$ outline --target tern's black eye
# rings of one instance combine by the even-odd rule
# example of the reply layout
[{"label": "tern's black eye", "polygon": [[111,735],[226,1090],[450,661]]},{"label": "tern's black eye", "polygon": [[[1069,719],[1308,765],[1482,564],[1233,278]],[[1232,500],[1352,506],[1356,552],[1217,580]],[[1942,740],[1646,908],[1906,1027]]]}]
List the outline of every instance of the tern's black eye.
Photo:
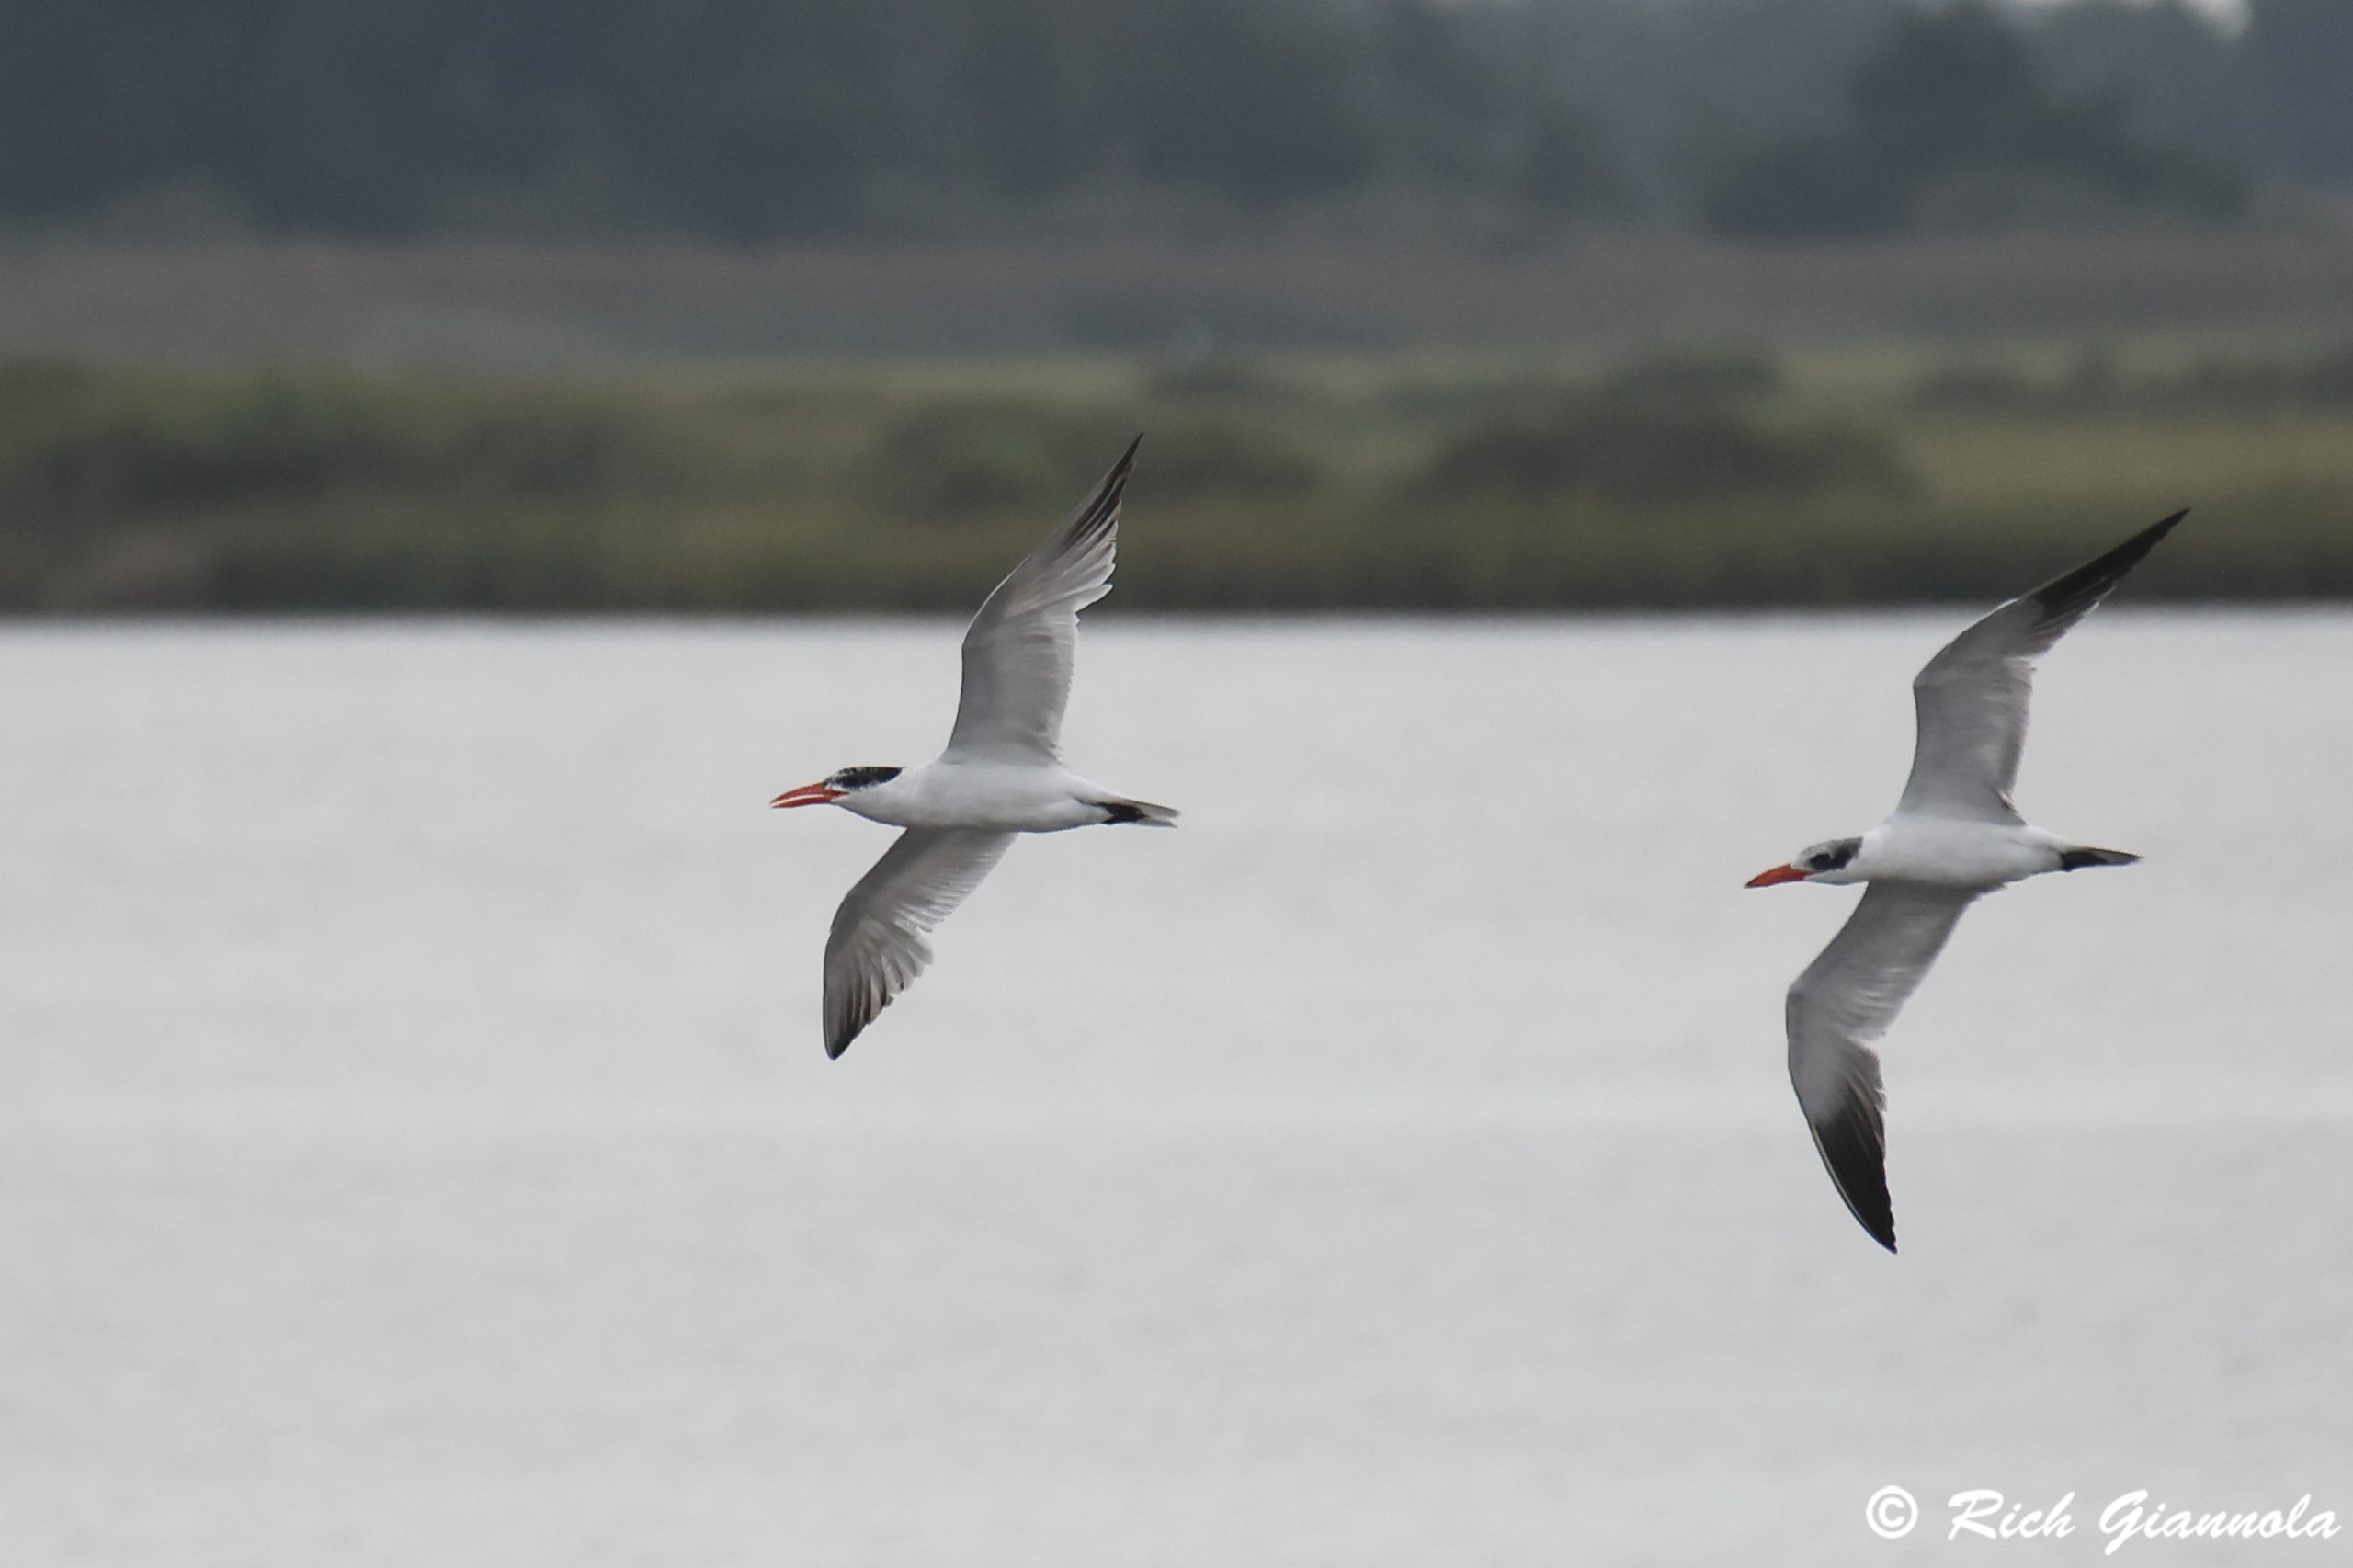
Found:
[{"label": "tern's black eye", "polygon": [[1859,840],[1847,840],[1827,845],[1809,854],[1803,863],[1810,871],[1817,873],[1844,868],[1851,861],[1859,846]]},{"label": "tern's black eye", "polygon": [[853,790],[885,782],[898,776],[902,770],[894,767],[854,767],[839,770],[828,782],[837,789]]}]

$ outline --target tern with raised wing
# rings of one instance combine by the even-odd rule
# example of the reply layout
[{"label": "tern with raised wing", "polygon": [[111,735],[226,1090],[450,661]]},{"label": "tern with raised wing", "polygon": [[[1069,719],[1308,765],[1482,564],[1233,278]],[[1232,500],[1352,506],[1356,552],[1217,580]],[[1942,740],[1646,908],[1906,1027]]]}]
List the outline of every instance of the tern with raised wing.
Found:
[{"label": "tern with raised wing", "polygon": [[1885,1179],[1884,1096],[1880,1059],[1873,1047],[1925,976],[1971,902],[2006,884],[2041,873],[2131,864],[2138,855],[2077,844],[2024,822],[2010,800],[2027,730],[2033,662],[2105,598],[2186,515],[2177,512],[2097,558],[1995,609],[1955,637],[1913,681],[1918,733],[1912,772],[1893,814],[1866,835],[1822,842],[1749,881],[1749,888],[1797,882],[1869,885],[1842,930],[1788,990],[1786,1012],[1789,1073],[1824,1165],[1855,1218],[1885,1248],[1895,1251],[1893,1216]]},{"label": "tern with raised wing", "polygon": [[862,1029],[923,971],[932,956],[926,935],[966,900],[1000,859],[1017,834],[1057,832],[1100,823],[1173,826],[1176,811],[1114,792],[1063,767],[1058,738],[1073,677],[1078,613],[1110,591],[1122,498],[1141,435],[1078,507],[988,596],[964,635],[960,703],[947,746],[937,759],[916,767],[851,767],[774,798],[776,808],[831,804],[905,831],[843,900],[831,926],[823,965],[823,1028],[827,1056],[837,1059]]}]

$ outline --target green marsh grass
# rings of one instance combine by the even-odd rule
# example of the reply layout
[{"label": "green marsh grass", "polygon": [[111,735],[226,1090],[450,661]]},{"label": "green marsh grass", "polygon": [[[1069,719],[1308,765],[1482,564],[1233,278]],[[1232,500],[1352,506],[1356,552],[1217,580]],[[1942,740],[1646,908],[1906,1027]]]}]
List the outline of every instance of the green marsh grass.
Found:
[{"label": "green marsh grass", "polygon": [[[1778,361],[1737,347],[1598,367],[1505,359],[1076,360],[528,380],[362,376],[345,371],[158,372],[47,360],[0,364],[0,606],[15,611],[699,611],[967,609],[1141,428],[1148,433],[1131,495],[1118,606],[1128,608],[1460,610],[1852,604],[1996,597],[2182,505],[2200,517],[2135,582],[2146,597],[2274,599],[2353,594],[2353,409],[2132,397],[2030,409],[1924,406],[1913,389],[1959,361],[1893,347]],[[2074,348],[2020,358],[2033,376],[2066,375]],[[1518,464],[1503,484],[1463,454]],[[2125,366],[2127,392],[2158,372]]]}]

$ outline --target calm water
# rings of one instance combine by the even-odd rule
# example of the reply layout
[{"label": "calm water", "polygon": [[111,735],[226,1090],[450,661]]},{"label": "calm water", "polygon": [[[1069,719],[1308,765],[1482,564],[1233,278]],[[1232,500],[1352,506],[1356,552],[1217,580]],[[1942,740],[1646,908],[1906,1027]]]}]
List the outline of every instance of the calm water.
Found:
[{"label": "calm water", "polygon": [[[2203,1508],[2282,1506],[2307,1491],[2353,1521],[2352,618],[2107,615],[2049,660],[2020,796],[2037,821],[2148,862],[2011,890],[1976,909],[1890,1042],[1893,1187],[1904,1256],[1885,1256],[1851,1223],[1818,1165],[1783,1075],[1780,992],[1846,915],[1851,892],[1739,886],[1809,842],[1878,821],[1909,762],[1908,676],[1960,619],[1433,625],[1107,622],[1089,631],[1068,741],[1085,772],[1187,812],[1181,833],[1093,831],[1024,843],[939,938],[939,964],[837,1064],[819,1047],[818,954],[835,900],[889,839],[845,812],[769,813],[769,794],[846,764],[923,761],[947,728],[954,625],[14,631],[0,638],[0,1562],[29,1565],[1010,1565],[2097,1562],[2102,1505],[2131,1487]],[[1941,1545],[1943,1497],[1970,1486],[2077,1504],[2070,1540]],[[2114,1562],[2263,1563],[2353,1561],[2353,1531],[2331,1542],[2128,1546]],[[1865,1497],[1893,1482],[1933,1504],[1919,1535],[1890,1546],[1863,1528]]]}]

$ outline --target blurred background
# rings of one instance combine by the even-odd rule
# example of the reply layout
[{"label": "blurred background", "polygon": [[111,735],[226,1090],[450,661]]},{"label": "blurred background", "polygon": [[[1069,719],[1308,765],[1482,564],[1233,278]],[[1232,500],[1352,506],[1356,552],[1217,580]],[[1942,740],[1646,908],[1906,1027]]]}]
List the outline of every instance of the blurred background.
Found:
[{"label": "blurred background", "polygon": [[[1200,1567],[2103,1562],[2102,1507],[2136,1487],[2168,1507],[2353,1511],[2353,1068],[2340,974],[2353,931],[2353,0],[1913,6],[1881,0],[0,0],[0,1568]],[[1889,809],[1909,765],[1912,673],[1972,615],[2186,506],[2195,513],[2045,665],[2019,799],[2052,829],[2148,857],[2131,870],[2038,879],[1975,907],[1887,1043],[1895,1258],[1855,1226],[1823,1172],[1787,1081],[1781,996],[1851,908],[1851,895],[1742,881]],[[847,765],[919,763],[948,729],[962,617],[1143,427],[1116,595],[1087,617],[1066,746],[1090,778],[1185,812],[1181,833],[1067,833],[1022,843],[938,937],[936,966],[836,1063],[819,1042],[819,959],[835,904],[889,840],[845,813],[766,810],[775,791]],[[2075,1494],[2071,1540],[1951,1542],[1943,1499],[1981,1487],[2037,1508]],[[2337,1540],[2133,1542],[2151,1568],[2342,1562]],[[1893,1483],[1927,1517],[1892,1543],[1862,1514]]]},{"label": "blurred background", "polygon": [[1120,606],[1431,608],[1800,604],[2006,592],[2022,540],[2088,546],[2181,506],[2231,501],[2230,524],[2188,534],[2145,570],[2140,591],[2211,599],[2342,596],[2353,569],[2353,9],[2336,0],[2120,0],[1921,6],[1889,0],[409,0],[153,6],[7,0],[0,35],[0,607],[21,610],[353,609],[725,610],[951,607],[1147,428]]}]

